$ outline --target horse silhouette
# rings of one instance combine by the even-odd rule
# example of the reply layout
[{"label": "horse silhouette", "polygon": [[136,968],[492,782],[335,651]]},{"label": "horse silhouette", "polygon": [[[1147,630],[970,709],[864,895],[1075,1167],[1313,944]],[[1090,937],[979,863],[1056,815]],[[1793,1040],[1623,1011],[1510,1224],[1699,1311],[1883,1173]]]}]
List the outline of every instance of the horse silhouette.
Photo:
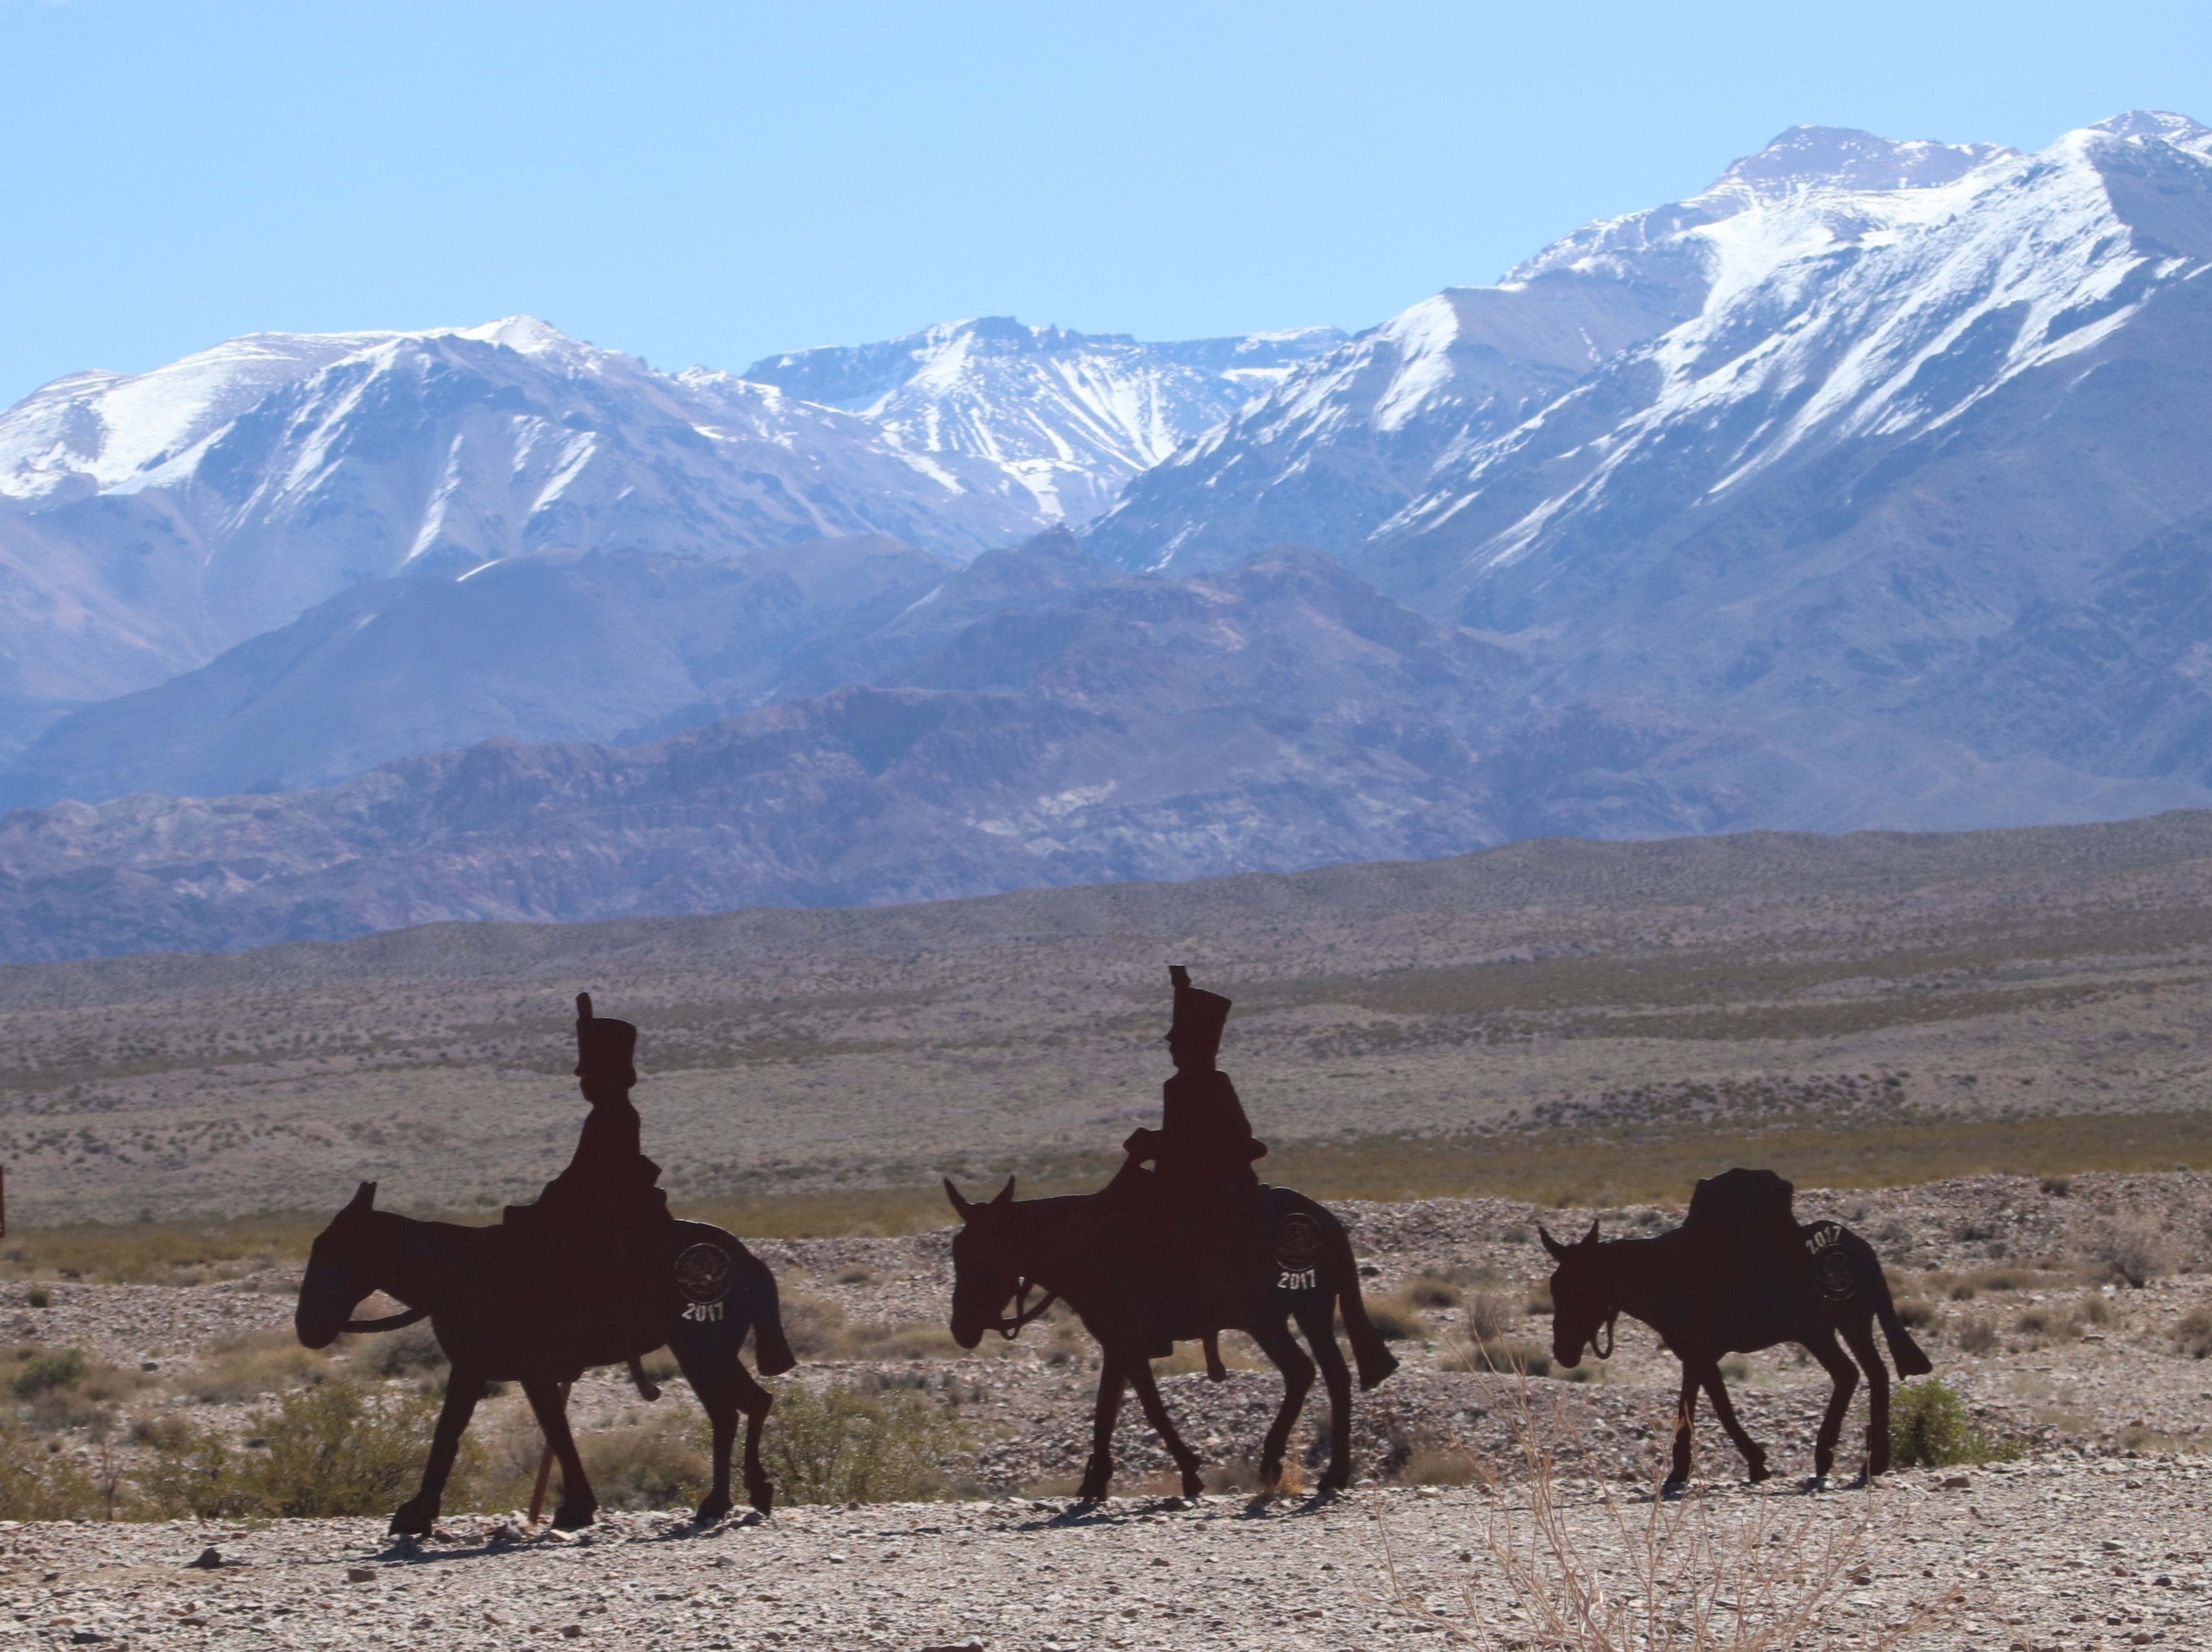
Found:
[{"label": "horse silhouette", "polygon": [[1565,1245],[1540,1227],[1540,1241],[1559,1265],[1549,1283],[1553,1308],[1553,1359],[1565,1369],[1576,1367],[1586,1345],[1601,1359],[1612,1351],[1613,1319],[1623,1312],[1652,1327],[1681,1363],[1682,1377],[1668,1488],[1680,1487],[1690,1477],[1694,1410],[1702,1387],[1756,1483],[1769,1478],[1765,1452],[1741,1425],[1717,1365],[1724,1353],[1758,1351],[1787,1341],[1802,1345],[1828,1370],[1833,1387],[1814,1444],[1815,1477],[1826,1482],[1860,1368],[1869,1383],[1870,1410],[1867,1478],[1889,1467],[1889,1375],[1874,1343],[1871,1327],[1878,1319],[1900,1376],[1924,1376],[1933,1366],[1899,1320],[1876,1254],[1863,1238],[1832,1221],[1795,1225],[1795,1243],[1780,1233],[1735,1254],[1718,1254],[1687,1225],[1648,1238],[1603,1241],[1595,1220],[1582,1240]]},{"label": "horse silhouette", "polygon": [[[353,1200],[313,1242],[295,1311],[295,1333],[307,1348],[325,1348],[342,1333],[392,1329],[427,1317],[452,1364],[420,1491],[393,1515],[392,1534],[422,1536],[432,1530],[460,1441],[488,1381],[519,1382],[564,1475],[555,1526],[571,1530],[590,1524],[597,1505],[568,1425],[563,1385],[588,1367],[629,1363],[666,1344],[713,1425],[714,1481],[695,1516],[702,1524],[720,1519],[731,1509],[730,1468],[737,1414],[747,1418],[743,1477],[752,1506],[767,1513],[774,1491],[759,1461],[759,1440],[773,1400],[739,1363],[738,1351],[750,1330],[762,1374],[777,1376],[797,1364],[782,1332],[774,1276],[735,1236],[704,1223],[669,1224],[665,1294],[612,1301],[575,1300],[571,1284],[513,1229],[421,1221],[374,1209],[376,1183],[363,1181]],[[349,1317],[361,1301],[379,1290],[406,1304],[409,1311],[365,1322]]]},{"label": "horse silhouette", "polygon": [[[1258,1243],[1248,1255],[1206,1226],[1174,1235],[1164,1255],[1158,1235],[1139,1232],[1143,1218],[1110,1192],[1015,1202],[1012,1177],[995,1199],[981,1204],[967,1200],[948,1178],[945,1191],[963,1224],[952,1242],[955,1276],[951,1329],[960,1346],[972,1350],[990,1329],[1010,1339],[1059,1299],[1073,1309],[1102,1349],[1092,1449],[1077,1497],[1085,1503],[1103,1500],[1112,1474],[1111,1436],[1127,1387],[1133,1386],[1146,1418],[1176,1463],[1185,1496],[1203,1491],[1199,1460],[1175,1430],[1155,1384],[1146,1351],[1164,1339],[1184,1341],[1235,1328],[1253,1338],[1284,1376],[1285,1399],[1263,1443],[1260,1472],[1264,1487],[1279,1485],[1286,1446],[1316,1370],[1288,1328],[1294,1320],[1317,1357],[1331,1404],[1330,1457],[1319,1489],[1338,1491],[1351,1482],[1351,1376],[1334,1336],[1334,1318],[1340,1311],[1364,1389],[1382,1382],[1398,1364],[1366,1316],[1348,1237],[1333,1213],[1292,1190],[1262,1186],[1248,1203]],[[1046,1295],[1030,1306],[1029,1292],[1040,1287]]]}]

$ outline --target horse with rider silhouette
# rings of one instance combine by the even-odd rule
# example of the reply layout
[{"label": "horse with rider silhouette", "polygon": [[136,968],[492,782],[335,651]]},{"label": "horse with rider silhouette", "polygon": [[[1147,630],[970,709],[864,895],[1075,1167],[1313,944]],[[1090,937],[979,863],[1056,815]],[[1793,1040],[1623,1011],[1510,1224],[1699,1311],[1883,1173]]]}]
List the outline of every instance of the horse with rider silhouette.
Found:
[{"label": "horse with rider silhouette", "polygon": [[1698,1182],[1683,1224],[1654,1237],[1603,1240],[1595,1219],[1580,1241],[1565,1244],[1539,1226],[1541,1242],[1558,1266],[1551,1278],[1554,1362],[1573,1370],[1587,1347],[1601,1358],[1610,1357],[1615,1319],[1623,1313],[1651,1327],[1681,1364],[1681,1384],[1667,1489],[1679,1489],[1691,1475],[1694,1411],[1702,1388],[1756,1483],[1770,1477],[1765,1450],[1742,1428],[1718,1367],[1721,1357],[1796,1342],[1817,1359],[1832,1378],[1832,1393],[1814,1442],[1814,1482],[1826,1484],[1860,1370],[1869,1385],[1869,1430],[1863,1475],[1869,1479],[1888,1469],[1890,1376],[1872,1336],[1877,1321],[1900,1377],[1926,1375],[1933,1366],[1898,1316],[1878,1257],[1863,1238],[1834,1221],[1797,1224],[1791,1209],[1795,1188],[1772,1171],[1735,1169]]},{"label": "horse with rider silhouette", "polygon": [[[563,1476],[554,1525],[566,1530],[589,1525],[598,1507],[566,1418],[567,1388],[585,1369],[624,1364],[646,1399],[657,1394],[642,1373],[642,1356],[666,1345],[713,1425],[714,1482],[696,1512],[702,1524],[721,1519],[732,1506],[729,1475],[738,1415],[746,1418],[743,1479],[752,1506],[769,1512],[775,1492],[759,1459],[760,1436],[773,1400],[738,1357],[749,1332],[763,1375],[780,1375],[797,1364],[782,1331],[775,1277],[735,1236],[708,1224],[674,1220],[656,1184],[659,1169],[641,1154],[639,1117],[629,1100],[636,1028],[593,1013],[589,994],[577,996],[578,1075],[591,1110],[571,1163],[534,1206],[510,1207],[501,1224],[483,1228],[416,1220],[374,1209],[376,1184],[368,1181],[313,1243],[295,1315],[298,1339],[311,1349],[329,1346],[341,1333],[389,1330],[426,1319],[452,1364],[420,1491],[392,1516],[392,1533],[418,1537],[432,1530],[460,1442],[488,1382],[520,1383]],[[364,1322],[351,1318],[361,1302],[379,1291],[406,1305],[404,1312]]]},{"label": "horse with rider silhouette", "polygon": [[[951,1329],[960,1346],[971,1349],[991,1330],[1011,1339],[1057,1299],[1072,1308],[1102,1349],[1092,1450],[1077,1496],[1085,1503],[1103,1499],[1112,1474],[1111,1436],[1127,1388],[1133,1387],[1145,1413],[1176,1464],[1186,1496],[1203,1491],[1199,1460],[1172,1426],[1150,1368],[1180,1339],[1203,1343],[1210,1376],[1222,1378],[1217,1337],[1225,1328],[1247,1333],[1282,1373],[1285,1398],[1261,1448],[1261,1478],[1268,1490],[1279,1484],[1287,1443],[1319,1367],[1331,1404],[1330,1455],[1319,1487],[1336,1491],[1350,1483],[1351,1374],[1334,1335],[1340,1313],[1364,1387],[1371,1389],[1397,1367],[1365,1313],[1350,1241],[1340,1222],[1322,1206],[1291,1190],[1261,1185],[1251,1166],[1267,1149],[1254,1138],[1232,1083],[1214,1065],[1231,1000],[1196,987],[1181,965],[1170,969],[1176,1005],[1166,1041],[1176,1072],[1164,1086],[1162,1127],[1138,1129],[1125,1143],[1126,1162],[1107,1188],[1091,1194],[1015,1202],[1012,1178],[992,1201],[972,1203],[947,1179],[946,1193],[963,1224],[953,1241],[955,1278]],[[1310,1358],[1289,1328],[1294,1322],[1313,1351]]]}]

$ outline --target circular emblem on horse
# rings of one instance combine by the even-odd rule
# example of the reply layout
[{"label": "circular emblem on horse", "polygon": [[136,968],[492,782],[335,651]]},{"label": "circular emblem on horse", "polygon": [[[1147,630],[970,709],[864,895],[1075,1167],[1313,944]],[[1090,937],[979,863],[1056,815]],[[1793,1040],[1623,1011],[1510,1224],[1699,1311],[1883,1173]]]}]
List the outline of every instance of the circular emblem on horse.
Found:
[{"label": "circular emblem on horse", "polygon": [[1307,1213],[1292,1210],[1278,1223],[1273,1237],[1273,1257],[1281,1268],[1294,1274],[1314,1268],[1324,1242],[1321,1226]]},{"label": "circular emblem on horse", "polygon": [[696,1303],[709,1303],[720,1301],[729,1290],[732,1274],[732,1262],[724,1251],[709,1242],[697,1242],[685,1248],[678,1258],[675,1272],[677,1284],[687,1301]]},{"label": "circular emblem on horse", "polygon": [[1859,1295],[1862,1281],[1855,1257],[1839,1242],[1844,1231],[1838,1224],[1823,1221],[1808,1225],[1807,1245],[1812,1259],[1815,1287],[1823,1298],[1832,1303],[1846,1303]]}]

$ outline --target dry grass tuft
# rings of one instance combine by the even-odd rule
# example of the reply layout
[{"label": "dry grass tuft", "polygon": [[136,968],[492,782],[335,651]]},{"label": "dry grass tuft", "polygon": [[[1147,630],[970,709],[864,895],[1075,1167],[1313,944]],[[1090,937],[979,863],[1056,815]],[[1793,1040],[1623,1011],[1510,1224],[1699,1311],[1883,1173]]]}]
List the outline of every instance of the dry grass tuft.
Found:
[{"label": "dry grass tuft", "polygon": [[217,1345],[204,1365],[182,1380],[181,1391],[202,1403],[227,1403],[269,1397],[324,1380],[332,1368],[325,1354],[302,1347],[289,1330],[270,1330]]},{"label": "dry grass tuft", "polygon": [[[1401,1574],[1378,1509],[1378,1563],[1395,1611],[1465,1645],[1557,1648],[1565,1652],[1782,1652],[1834,1624],[1871,1546],[1872,1514],[1840,1515],[1829,1506],[1760,1493],[1669,1498],[1660,1493],[1664,1454],[1655,1455],[1648,1492],[1631,1497],[1599,1481],[1589,1517],[1577,1517],[1561,1464],[1583,1455],[1572,1425],[1560,1409],[1540,1406],[1524,1384],[1509,1412],[1522,1474],[1513,1479],[1463,1450],[1474,1478],[1491,1495],[1483,1546],[1490,1561],[1487,1575],[1462,1581],[1459,1612],[1443,1611]],[[1954,1589],[1914,1608],[1891,1627],[1863,1633],[1861,1648],[1889,1649],[1922,1639],[1943,1627],[1965,1601]]]}]

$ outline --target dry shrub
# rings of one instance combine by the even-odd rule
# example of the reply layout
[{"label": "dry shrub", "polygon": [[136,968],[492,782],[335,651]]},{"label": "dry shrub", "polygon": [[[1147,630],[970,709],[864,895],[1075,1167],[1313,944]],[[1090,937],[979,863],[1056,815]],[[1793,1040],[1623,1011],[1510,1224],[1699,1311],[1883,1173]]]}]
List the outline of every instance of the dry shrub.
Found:
[{"label": "dry shrub", "polygon": [[[1655,1451],[1648,1493],[1628,1497],[1599,1480],[1590,1518],[1578,1519],[1568,1504],[1563,1463],[1586,1456],[1573,1425],[1558,1406],[1540,1406],[1524,1385],[1505,1409],[1522,1474],[1510,1481],[1498,1467],[1462,1452],[1490,1497],[1485,1543],[1491,1566],[1461,1583],[1462,1613],[1440,1612],[1401,1578],[1378,1510],[1379,1560],[1394,1606],[1466,1645],[1569,1649],[1575,1652],[1782,1652],[1832,1625],[1872,1545],[1872,1513],[1864,1503],[1848,1515],[1835,1503],[1769,1496],[1668,1497],[1661,1494],[1665,1451]],[[1955,1590],[1857,1643],[1863,1648],[1893,1648],[1932,1631],[1962,1603]]]},{"label": "dry shrub", "polygon": [[801,1290],[787,1288],[780,1290],[780,1312],[784,1332],[794,1353],[803,1361],[846,1357],[848,1345],[846,1311],[840,1305]]},{"label": "dry shrub", "polygon": [[2190,1357],[2201,1360],[2212,1355],[2212,1313],[2200,1307],[2185,1313],[2176,1323],[2172,1334],[2182,1352]]},{"label": "dry shrub", "polygon": [[1466,1327],[1470,1339],[1478,1343],[1492,1341],[1506,1334],[1513,1322],[1510,1303],[1494,1292],[1482,1291],[1477,1293],[1467,1305]]},{"label": "dry shrub", "polygon": [[325,1355],[302,1347],[290,1331],[270,1330],[217,1344],[210,1364],[182,1382],[183,1392],[204,1403],[226,1403],[268,1396],[321,1380],[330,1372],[330,1363]]},{"label": "dry shrub", "polygon": [[23,1430],[0,1428],[0,1519],[22,1521],[87,1519],[100,1516],[112,1505],[96,1479],[55,1442],[42,1441]]},{"label": "dry shrub", "polygon": [[1994,1321],[1987,1315],[1978,1315],[1961,1320],[1954,1339],[1962,1352],[1982,1356],[1993,1351],[1999,1345],[1999,1335]]},{"label": "dry shrub", "polygon": [[779,1390],[763,1440],[763,1461],[782,1500],[792,1503],[912,1501],[934,1497],[951,1486],[946,1461],[968,1449],[966,1431],[957,1419],[931,1400],[906,1392],[868,1393],[842,1384],[814,1395],[792,1384]]},{"label": "dry shrub", "polygon": [[1506,1337],[1473,1343],[1468,1355],[1472,1370],[1532,1377],[1543,1377],[1552,1374],[1552,1355],[1545,1345],[1524,1339]]},{"label": "dry shrub", "polygon": [[2112,1323],[2115,1318],[2112,1307],[2100,1293],[2087,1297],[2079,1311],[2079,1316],[2083,1322],[2101,1327]]},{"label": "dry shrub", "polygon": [[962,1352],[945,1323],[935,1321],[919,1321],[895,1325],[867,1324],[854,1328],[846,1339],[848,1357],[866,1360],[905,1360],[958,1357]]},{"label": "dry shrub", "polygon": [[417,1374],[432,1375],[446,1368],[449,1362],[429,1323],[419,1323],[377,1336],[364,1356],[366,1364],[385,1377],[403,1377]]},{"label": "dry shrub", "polygon": [[1425,1272],[1408,1284],[1402,1294],[1417,1308],[1425,1309],[1443,1309],[1459,1306],[1462,1299],[1462,1292],[1455,1284],[1437,1274]]},{"label": "dry shrub", "polygon": [[2138,1219],[2121,1219],[2106,1225],[2092,1240],[2089,1257],[2106,1276],[2139,1289],[2171,1264],[2166,1237],[2148,1224]]},{"label": "dry shrub", "polygon": [[1894,1303],[1900,1321],[1909,1328],[1918,1329],[1930,1326],[1935,1321],[1936,1310],[1929,1303],[1917,1297],[1904,1297]]},{"label": "dry shrub", "polygon": [[[361,1515],[386,1513],[413,1492],[428,1452],[439,1402],[427,1394],[374,1390],[339,1377],[284,1397],[276,1413],[252,1415],[243,1446],[223,1431],[173,1418],[149,1424],[145,1431],[155,1460],[142,1478],[147,1493],[169,1514],[206,1517]],[[465,1438],[452,1483],[454,1505],[464,1506],[481,1461],[481,1451]]]},{"label": "dry shrub", "polygon": [[1429,1335],[1428,1324],[1407,1291],[1378,1297],[1365,1303],[1370,1320],[1378,1334],[1386,1341],[1426,1340]]},{"label": "dry shrub", "polygon": [[2037,1306],[2023,1311],[2015,1317],[2013,1327],[2015,1332],[2039,1343],[2075,1335],[2079,1330],[2079,1321],[2071,1315],[2054,1307]]},{"label": "dry shrub", "polygon": [[698,1425],[674,1419],[660,1424],[621,1427],[579,1437],[578,1447],[590,1485],[602,1505],[622,1509],[659,1509],[695,1505],[710,1482],[711,1465]]}]

